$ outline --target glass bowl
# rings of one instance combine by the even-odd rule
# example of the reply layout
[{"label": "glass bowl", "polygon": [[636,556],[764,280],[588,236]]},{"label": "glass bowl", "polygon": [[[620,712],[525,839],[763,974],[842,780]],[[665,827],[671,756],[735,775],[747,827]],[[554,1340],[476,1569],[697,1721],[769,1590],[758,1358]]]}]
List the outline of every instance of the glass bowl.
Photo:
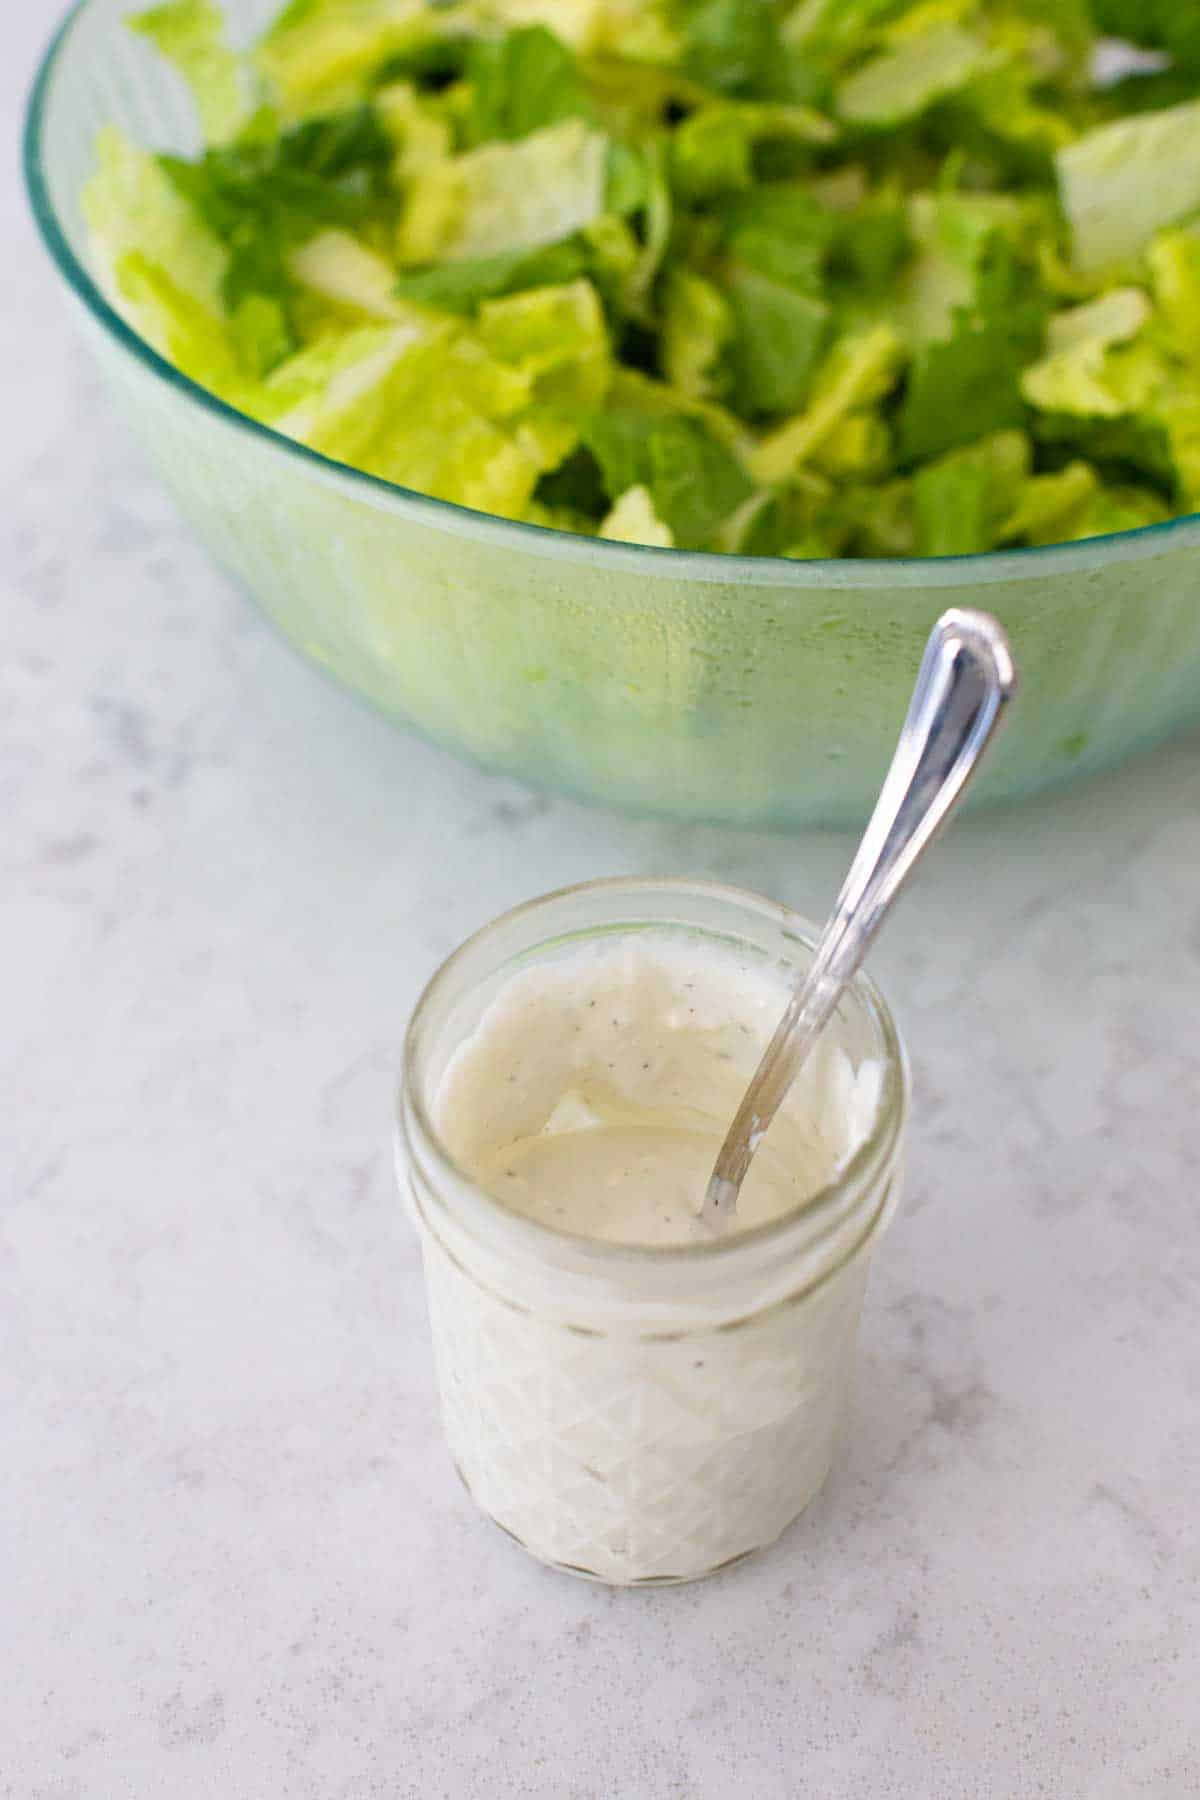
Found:
[{"label": "glass bowl", "polygon": [[[860,821],[869,809],[896,738],[925,636],[937,614],[950,604],[985,606],[1006,624],[1026,679],[1015,719],[979,787],[980,797],[1009,798],[1114,762],[1200,715],[1200,515],[1071,545],[938,559],[791,561],[632,547],[515,523],[421,496],[336,464],[243,417],[172,369],[117,317],[92,280],[81,199],[99,127],[114,121],[140,143],[189,152],[198,146],[190,103],[177,74],[121,23],[131,0],[81,0],[52,43],[33,87],[24,152],[33,211],[120,408],[199,537],[298,649],[395,720],[492,769],[612,806],[681,818],[777,827]],[[277,0],[225,0],[234,39],[248,41],[277,10]]]}]

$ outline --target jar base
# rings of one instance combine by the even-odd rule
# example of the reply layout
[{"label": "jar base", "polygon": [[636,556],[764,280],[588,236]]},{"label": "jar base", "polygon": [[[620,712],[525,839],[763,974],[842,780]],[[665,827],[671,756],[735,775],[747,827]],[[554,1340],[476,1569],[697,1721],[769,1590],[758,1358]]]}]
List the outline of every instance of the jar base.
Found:
[{"label": "jar base", "polygon": [[772,1536],[704,1569],[685,1573],[664,1573],[624,1577],[604,1573],[558,1560],[536,1549],[480,1503],[460,1465],[455,1461],[453,1465],[465,1490],[482,1517],[524,1552],[545,1567],[593,1584],[626,1589],[640,1589],[678,1586],[701,1581],[725,1572],[770,1549],[799,1519],[816,1498],[824,1484],[824,1479],[793,1516]]}]

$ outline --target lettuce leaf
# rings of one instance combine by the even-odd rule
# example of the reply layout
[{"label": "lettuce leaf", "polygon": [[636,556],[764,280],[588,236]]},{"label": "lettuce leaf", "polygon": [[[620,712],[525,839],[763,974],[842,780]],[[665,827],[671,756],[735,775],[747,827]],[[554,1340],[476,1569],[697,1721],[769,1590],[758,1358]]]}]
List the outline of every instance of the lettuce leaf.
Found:
[{"label": "lettuce leaf", "polygon": [[890,127],[916,117],[937,101],[962,88],[992,65],[996,57],[985,41],[955,23],[942,23],[919,35],[907,37],[871,59],[837,85],[834,106],[837,117],[855,126]]},{"label": "lettuce leaf", "polygon": [[747,459],[752,475],[764,486],[787,480],[819,449],[848,415],[877,403],[889,392],[897,379],[902,359],[902,343],[892,328],[881,323],[863,332],[848,335],[834,344],[818,371],[806,409],[762,439]]},{"label": "lettuce leaf", "polygon": [[395,282],[394,293],[403,300],[453,313],[473,313],[481,302],[532,287],[565,283],[588,271],[591,257],[582,235],[534,251],[518,250],[487,257],[462,259],[402,273]]},{"label": "lettuce leaf", "polygon": [[892,434],[886,420],[876,412],[849,413],[829,434],[813,456],[816,469],[838,480],[876,476],[887,470],[892,458]]},{"label": "lettuce leaf", "polygon": [[1022,393],[1022,371],[1042,340],[1047,303],[1030,268],[1019,261],[1012,238],[994,227],[988,214],[971,201],[942,207],[942,235],[955,226],[966,235],[955,256],[968,275],[972,299],[954,309],[949,332],[917,345],[899,418],[899,449],[902,460],[915,463],[1023,423],[1027,396]]},{"label": "lettuce leaf", "polygon": [[701,0],[687,8],[681,66],[704,87],[723,94],[740,95],[752,92],[780,99],[808,102],[822,99],[824,86],[813,65],[793,55],[784,41],[779,26],[779,11],[772,0]]},{"label": "lettuce leaf", "polygon": [[1170,231],[1159,235],[1151,244],[1146,255],[1155,301],[1182,357],[1200,369],[1200,234],[1190,231]]},{"label": "lettuce leaf", "polygon": [[1184,219],[1200,207],[1200,99],[1189,103],[1116,121],[1082,137],[1059,153],[1056,162],[1061,202],[1070,227],[1074,260],[1080,271],[1100,270],[1136,257],[1158,230]]},{"label": "lettuce leaf", "polygon": [[255,48],[254,60],[282,117],[287,121],[348,108],[365,100],[372,81],[383,77],[391,58],[392,74],[399,72],[404,63],[455,30],[457,9],[430,8],[423,0],[291,0]]},{"label": "lettuce leaf", "polygon": [[324,454],[419,491],[483,510],[523,517],[542,473],[564,454],[574,436],[572,427],[565,432],[535,401],[533,375],[496,359],[482,343],[451,321],[428,321],[364,328],[318,342],[275,370],[263,387],[257,415]]},{"label": "lettuce leaf", "polygon": [[1175,497],[1182,510],[1200,510],[1200,384],[1176,389],[1161,396],[1154,410],[1154,417],[1164,427],[1175,476]]},{"label": "lettuce leaf", "polygon": [[249,69],[227,44],[223,14],[214,0],[172,0],[126,19],[127,26],[151,41],[162,55],[179,69],[193,92],[203,139],[212,144],[221,144],[235,137],[254,111],[260,99]]},{"label": "lettuce leaf", "polygon": [[[482,0],[478,14],[479,24],[495,29],[541,25],[551,29],[577,56],[602,49],[611,26],[636,27],[636,20],[620,18],[621,9],[613,7],[612,0]],[[666,44],[668,53],[674,53],[675,44],[671,41]],[[631,41],[629,55],[635,55],[639,52]],[[629,11],[636,13],[643,10],[640,3]]]},{"label": "lettuce leaf", "polygon": [[1000,525],[996,535],[1000,542],[1022,542],[1035,545],[1061,541],[1073,535],[1072,522],[1082,515],[1099,491],[1099,479],[1091,464],[1076,459],[1057,472],[1031,476],[1020,490],[1013,508]]},{"label": "lettuce leaf", "polygon": [[821,291],[826,258],[838,232],[838,220],[801,185],[794,182],[769,182],[741,195],[732,196],[722,207],[724,251],[734,263],[751,268],[774,281],[816,295]]},{"label": "lettuce leaf", "polygon": [[1004,520],[1011,515],[1030,469],[1031,445],[1023,432],[1004,431],[925,464],[913,477],[913,495],[917,553],[932,556],[977,553],[991,548],[997,540]]},{"label": "lettuce leaf", "polygon": [[388,261],[350,233],[334,229],[318,233],[289,253],[286,264],[289,278],[337,308],[381,320],[403,318],[406,310],[397,298],[395,271]]},{"label": "lettuce leaf", "polygon": [[729,386],[722,365],[735,330],[733,311],[717,284],[684,265],[670,269],[664,288],[660,354],[663,373],[668,381],[693,398],[719,396]]},{"label": "lettuce leaf", "polygon": [[[389,204],[392,144],[373,109],[364,106],[326,119],[307,121],[269,141],[251,140],[209,149],[195,162],[169,155],[159,159],[162,170],[208,229],[226,245],[229,254],[223,281],[223,298],[232,317],[242,320],[242,343],[262,354],[298,348],[300,336],[294,305],[296,281],[290,258],[295,250],[326,227],[360,230],[383,221]],[[270,316],[271,330],[247,331],[246,320],[263,322]],[[270,365],[258,365],[252,373],[266,374]]]},{"label": "lettuce leaf", "polygon": [[838,536],[843,554],[879,557],[910,556],[917,550],[913,482],[905,477],[885,482],[842,489],[838,504]]},{"label": "lettuce leaf", "polygon": [[249,393],[237,346],[222,315],[206,307],[172,277],[166,268],[137,251],[129,251],[118,262],[116,272],[118,306],[153,347],[186,376],[235,404],[243,403]]},{"label": "lettuce leaf", "polygon": [[600,525],[599,536],[612,540],[661,547],[672,547],[675,541],[671,530],[656,514],[652,495],[645,486],[638,485],[628,489],[615,503]]},{"label": "lettuce leaf", "polygon": [[519,251],[531,251],[566,239],[598,218],[605,206],[607,139],[576,118],[531,133],[516,143],[493,143],[418,172],[411,181],[399,234],[400,259],[407,264],[482,259]]},{"label": "lettuce leaf", "polygon": [[1053,536],[1042,538],[1043,542],[1059,541],[1059,537],[1075,540],[1135,529],[1162,522],[1169,517],[1169,511],[1159,496],[1146,489],[1129,485],[1098,489],[1081,509],[1066,520],[1057,522]]},{"label": "lettuce leaf", "polygon": [[1143,289],[1131,287],[1112,289],[1095,300],[1055,315],[1048,327],[1048,355],[1025,370],[1020,383],[1026,401],[1046,412],[1076,414],[1099,418],[1117,418],[1130,409],[1128,399],[1110,380],[1113,372],[1121,367],[1108,357],[1112,347],[1135,339],[1151,317],[1151,305]]},{"label": "lettuce leaf", "polygon": [[915,248],[904,201],[898,194],[882,189],[866,193],[836,221],[827,256],[831,279],[842,293],[847,288],[869,296],[889,287]]},{"label": "lettuce leaf", "polygon": [[825,301],[753,269],[734,264],[726,276],[725,293],[735,329],[730,355],[733,397],[739,411],[748,418],[793,411],[803,403],[832,328],[832,309]]},{"label": "lettuce leaf", "polygon": [[338,460],[369,465],[373,443],[387,423],[392,407],[393,382],[402,363],[417,349],[426,355],[431,345],[448,352],[450,340],[447,330],[408,323],[394,326],[367,326],[323,339],[288,358],[264,382],[254,404],[255,414],[278,430]]},{"label": "lettuce leaf", "polygon": [[1022,359],[1019,347],[1002,324],[963,315],[951,338],[925,345],[914,359],[901,412],[899,441],[902,457],[909,463],[920,461],[1004,428],[1020,425],[1024,416],[1021,382]]},{"label": "lettuce leaf", "polygon": [[428,96],[421,94],[411,81],[391,80],[375,89],[371,101],[380,124],[387,133],[395,148],[393,171],[397,179],[404,180],[429,164],[443,161],[454,152],[454,128],[447,109]]},{"label": "lettuce leaf", "polygon": [[594,287],[584,278],[566,284],[529,290],[485,303],[478,312],[478,338],[492,357],[529,375],[534,402],[576,416],[601,404],[611,377],[611,352],[604,313]]},{"label": "lettuce leaf", "polygon": [[672,134],[670,168],[673,189],[687,202],[715,200],[752,186],[756,174],[756,152],[766,146],[793,147],[806,162],[814,147],[831,143],[837,135],[835,125],[811,107],[732,100],[705,105],[685,118]]},{"label": "lettuce leaf", "polygon": [[[113,133],[103,135],[85,203],[98,278],[125,318],[179,368],[248,413],[381,478],[510,516],[666,545],[794,556],[932,554],[1068,538],[1200,503],[1200,17],[1178,0],[706,0],[291,0],[252,52],[233,53],[215,0],[165,0],[130,22],[191,84],[206,141],[201,155],[150,157]],[[1091,72],[1100,27],[1163,49],[1174,63],[1112,82]]]},{"label": "lettuce leaf", "polygon": [[471,44],[465,72],[470,94],[464,125],[467,144],[477,146],[494,140],[513,141],[528,137],[533,132],[574,117],[591,121],[595,114],[576,59],[556,35],[542,24],[511,31],[497,41],[478,37]]},{"label": "lettuce leaf", "polygon": [[223,307],[223,291],[230,255],[219,235],[208,228],[178,191],[157,157],[137,147],[114,126],[104,127],[97,139],[95,168],[84,188],[83,205],[97,277],[108,298],[120,304],[118,269],[123,258],[133,251],[167,271],[178,288],[219,317]]},{"label": "lettuce leaf", "polygon": [[630,488],[643,487],[649,495],[656,515],[670,530],[676,543],[686,548],[703,547],[719,526],[751,493],[753,484],[731,452],[713,437],[700,420],[681,413],[647,413],[628,406],[611,405],[604,413],[594,415],[583,427],[582,440],[598,464],[606,492],[615,504]]}]

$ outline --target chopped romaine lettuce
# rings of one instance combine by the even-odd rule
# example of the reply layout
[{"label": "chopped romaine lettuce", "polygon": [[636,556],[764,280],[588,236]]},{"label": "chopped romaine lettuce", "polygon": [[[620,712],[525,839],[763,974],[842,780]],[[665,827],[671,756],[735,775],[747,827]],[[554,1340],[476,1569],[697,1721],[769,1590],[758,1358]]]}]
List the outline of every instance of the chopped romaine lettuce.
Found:
[{"label": "chopped romaine lettuce", "polygon": [[1042,538],[1040,542],[1055,542],[1061,537],[1074,540],[1141,528],[1164,521],[1169,515],[1168,509],[1159,496],[1145,489],[1131,486],[1098,489],[1079,512],[1057,525],[1052,534]]},{"label": "chopped romaine lettuce", "polygon": [[176,65],[193,91],[202,136],[209,144],[221,144],[234,137],[245,124],[257,105],[256,85],[249,69],[227,44],[223,14],[214,0],[170,0],[164,4],[130,17],[127,22],[131,28],[149,39],[164,57]]},{"label": "chopped romaine lettuce", "polygon": [[671,530],[656,514],[652,496],[644,485],[635,485],[627,490],[616,502],[601,524],[599,535],[610,540],[660,547],[673,547],[674,539]]},{"label": "chopped romaine lettuce", "polygon": [[[793,557],[957,554],[1125,530],[1200,505],[1200,24],[1178,0],[726,0],[293,0],[251,50],[231,50],[217,0],[169,0],[128,21],[190,84],[205,143],[199,155],[156,154],[105,131],[84,199],[97,277],[113,304],[163,357],[234,406],[326,455],[416,491],[543,525],[665,547]],[[1094,85],[1090,71],[1099,30],[1120,32],[1165,53],[1158,71]]]},{"label": "chopped romaine lettuce", "polygon": [[897,335],[882,323],[859,335],[848,337],[834,346],[818,373],[807,408],[798,417],[783,424],[758,444],[750,458],[750,470],[764,486],[786,480],[818,450],[849,414],[878,402],[894,384],[899,370],[901,346]]},{"label": "chopped romaine lettuce", "polygon": [[291,0],[256,47],[255,61],[281,114],[289,120],[339,110],[363,100],[372,80],[396,75],[418,58],[426,47],[442,42],[447,31],[454,32],[459,23],[458,10],[429,7],[424,0]]},{"label": "chopped romaine lettuce", "polygon": [[995,59],[986,42],[954,23],[942,23],[921,34],[907,37],[874,57],[839,84],[835,96],[835,110],[842,120],[858,126],[891,127],[917,116],[936,101],[966,85],[990,66]]},{"label": "chopped romaine lettuce", "polygon": [[482,37],[473,41],[465,70],[470,97],[463,128],[468,142],[474,145],[525,138],[532,132],[572,117],[592,120],[593,108],[576,60],[554,32],[539,24],[511,31],[498,41]]},{"label": "chopped romaine lettuce", "polygon": [[1058,153],[1057,168],[1063,207],[1071,229],[1074,261],[1084,271],[1106,268],[1137,256],[1156,232],[1183,219],[1200,207],[1200,99],[1188,103],[1110,123],[1080,138]]},{"label": "chopped romaine lettuce", "polygon": [[611,377],[611,355],[605,318],[597,294],[588,280],[580,279],[566,285],[529,290],[485,303],[479,310],[478,331],[481,342],[498,360],[530,375],[534,401],[574,418],[602,403]]},{"label": "chopped romaine lettuce", "polygon": [[120,264],[125,256],[134,252],[169,272],[175,285],[219,316],[229,259],[228,250],[179,192],[156,157],[139,148],[113,126],[103,129],[97,143],[96,167],[85,188],[83,202],[97,272],[109,298],[116,301]]},{"label": "chopped romaine lettuce", "polygon": [[1194,231],[1170,231],[1162,234],[1152,242],[1146,255],[1154,296],[1167,328],[1172,332],[1181,355],[1188,361],[1200,368],[1200,234]]},{"label": "chopped romaine lettuce", "polygon": [[996,543],[1002,521],[1012,512],[1030,467],[1030,443],[1021,431],[1004,431],[926,464],[915,476],[913,485],[916,547],[922,555],[964,554],[985,551]]},{"label": "chopped romaine lettuce", "polygon": [[605,412],[594,415],[583,427],[582,440],[599,465],[605,490],[615,504],[630,487],[644,487],[650,496],[657,516],[671,530],[675,542],[684,547],[701,547],[752,491],[752,484],[738,460],[709,432],[702,420],[674,411],[649,411],[630,406],[611,405]]},{"label": "chopped romaine lettuce", "polygon": [[326,230],[312,237],[288,254],[287,271],[297,283],[335,306],[382,320],[402,318],[406,311],[397,298],[394,269],[386,259],[343,230]]},{"label": "chopped romaine lettuce", "polygon": [[671,135],[671,166],[674,185],[686,200],[703,203],[751,187],[756,176],[755,153],[773,146],[797,149],[804,155],[836,138],[836,129],[830,121],[808,106],[727,100],[703,106],[686,117]]},{"label": "chopped romaine lettuce", "polygon": [[1079,460],[1068,464],[1060,471],[1030,477],[1024,484],[1013,508],[1000,525],[997,534],[999,540],[1038,544],[1057,541],[1072,535],[1070,525],[1090,504],[1099,490],[1099,481],[1094,469],[1086,462]]},{"label": "chopped romaine lettuce", "polygon": [[526,252],[562,241],[596,220],[605,208],[607,139],[576,118],[538,130],[516,143],[494,143],[421,170],[411,180],[398,238],[399,258],[407,264],[486,258],[518,251]]},{"label": "chopped romaine lettuce", "polygon": [[732,395],[738,410],[752,417],[798,408],[803,402],[831,328],[831,308],[823,300],[753,269],[734,266],[726,278],[726,292],[734,323],[734,339],[731,356],[733,378]]},{"label": "chopped romaine lettuce", "polygon": [[664,286],[662,331],[660,336],[662,371],[668,381],[685,393],[699,399],[720,394],[728,384],[722,377],[722,362],[734,333],[734,315],[718,284],[685,266],[672,269]]}]

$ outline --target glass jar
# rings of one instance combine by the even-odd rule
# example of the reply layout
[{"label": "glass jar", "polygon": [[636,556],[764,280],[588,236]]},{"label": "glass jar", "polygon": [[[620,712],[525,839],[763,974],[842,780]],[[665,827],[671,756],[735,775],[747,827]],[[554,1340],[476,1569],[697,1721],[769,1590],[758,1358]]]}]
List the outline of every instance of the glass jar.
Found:
[{"label": "glass jar", "polygon": [[426,988],[409,1027],[398,1121],[398,1169],[422,1240],[431,1324],[446,1436],[461,1477],[481,1509],[541,1561],[615,1585],[683,1581],[710,1574],[774,1540],[818,1492],[828,1472],[847,1398],[870,1251],[898,1200],[909,1087],[904,1053],[889,1011],[871,982],[859,976],[838,1009],[838,1036],[854,1063],[874,1058],[882,1068],[879,1108],[867,1140],[834,1181],[796,1211],[729,1239],[644,1248],[583,1238],[511,1212],[455,1165],[432,1123],[445,1067],[503,984],[519,971],[603,937],[653,935],[740,951],[794,979],[812,955],[813,937],[795,916],[763,898],[712,884],[677,880],[616,880],[586,884],[530,902],[484,928],[449,958]]}]

